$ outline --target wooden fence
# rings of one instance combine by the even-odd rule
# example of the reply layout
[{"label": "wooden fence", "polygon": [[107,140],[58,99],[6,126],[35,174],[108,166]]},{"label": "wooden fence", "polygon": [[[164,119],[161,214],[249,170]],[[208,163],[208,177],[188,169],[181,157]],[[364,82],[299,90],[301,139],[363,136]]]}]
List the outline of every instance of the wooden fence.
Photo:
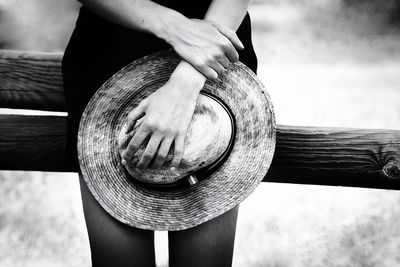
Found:
[{"label": "wooden fence", "polygon": [[[400,131],[392,130],[286,126],[278,124],[277,135],[277,146],[271,167],[263,181],[291,183],[348,186],[391,189],[400,189]],[[66,116],[56,115],[41,116],[0,114],[0,170],[25,170],[48,171],[77,171],[67,168],[65,157],[66,133]],[[50,111],[66,111],[65,101],[62,87],[61,64],[61,54],[27,52],[0,50],[0,108],[27,109]]]}]

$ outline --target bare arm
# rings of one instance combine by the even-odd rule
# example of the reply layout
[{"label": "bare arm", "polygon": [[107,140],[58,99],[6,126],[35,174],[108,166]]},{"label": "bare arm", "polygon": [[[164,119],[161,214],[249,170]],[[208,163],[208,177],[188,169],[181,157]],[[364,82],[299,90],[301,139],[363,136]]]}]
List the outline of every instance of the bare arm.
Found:
[{"label": "bare arm", "polygon": [[148,0],[115,0],[111,1],[97,0],[79,0],[83,5],[91,10],[101,17],[114,23],[134,30],[142,31],[154,34],[158,36],[168,24],[172,22],[177,23],[183,22],[186,18],[178,12]]},{"label": "bare arm", "polygon": [[[115,0],[111,1],[89,0],[79,0],[82,4],[89,8],[103,18],[125,27],[141,31],[149,32],[157,35],[163,28],[167,27],[170,23],[177,24],[184,21],[185,17],[178,12],[148,0]],[[214,0],[210,6],[204,19],[218,22],[235,31],[236,31],[247,10],[249,0],[232,1]]]},{"label": "bare arm", "polygon": [[[96,0],[80,0],[85,6],[105,19],[134,30],[148,32],[169,43],[179,55],[193,66],[207,78],[214,79],[223,68],[228,66],[230,62],[234,62],[238,60],[238,55],[235,49],[243,49],[242,44],[233,31],[217,23],[203,20],[189,19],[183,15],[176,11],[160,5],[149,0],[116,0],[112,1]],[[217,15],[215,12],[210,17]]]},{"label": "bare arm", "polygon": [[[174,156],[170,166],[178,166],[180,162],[183,152],[185,135],[193,113],[198,95],[204,85],[206,78],[194,65],[182,60],[172,74],[168,82],[145,100],[128,115],[128,131],[132,129],[139,118],[144,117],[143,121],[130,141],[128,146],[123,154],[122,159],[122,164],[128,164],[139,147],[149,134],[151,136],[138,166],[142,168],[146,168],[154,157],[154,161],[152,167],[157,168],[162,166],[168,153],[170,146],[174,144]],[[212,27],[223,35],[226,39],[232,38],[232,33],[237,39],[235,32],[239,26],[247,10],[249,0],[214,0],[210,6],[202,22]],[[219,66],[212,66],[217,73],[229,65],[226,59],[222,62],[218,61]],[[172,34],[171,43],[177,42]],[[173,46],[179,52],[179,45]],[[185,30],[180,28],[178,24],[178,30]]]},{"label": "bare arm", "polygon": [[244,17],[247,12],[250,0],[235,0],[231,1],[221,0],[213,0],[206,14],[204,19],[214,21],[227,27],[234,31],[237,30]]},{"label": "bare arm", "polygon": [[[229,31],[236,32],[242,21],[247,11],[250,0],[213,0],[203,20],[205,20],[217,23],[221,29],[226,28],[225,30]],[[190,77],[201,83],[200,89],[197,89],[200,91],[206,81],[196,69],[188,64],[186,62],[182,61],[175,72],[181,73],[185,76]]]},{"label": "bare arm", "polygon": [[[213,0],[203,20],[205,20],[217,23],[221,30],[236,32],[244,17],[247,11],[250,0]],[[194,94],[197,95],[204,85],[206,79],[196,69],[186,62],[182,61],[174,72],[175,75],[183,76],[182,79],[193,79],[197,85],[193,87]]]}]

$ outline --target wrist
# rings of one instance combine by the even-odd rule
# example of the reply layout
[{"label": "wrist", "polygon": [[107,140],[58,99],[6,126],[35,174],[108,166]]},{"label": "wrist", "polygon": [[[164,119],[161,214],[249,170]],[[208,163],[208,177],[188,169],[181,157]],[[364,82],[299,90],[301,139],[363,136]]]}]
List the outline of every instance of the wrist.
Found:
[{"label": "wrist", "polygon": [[177,65],[171,77],[173,77],[185,84],[191,86],[195,88],[199,91],[202,89],[206,81],[206,77],[203,75],[189,63],[183,60]]},{"label": "wrist", "polygon": [[197,97],[199,93],[205,84],[206,78],[193,67],[185,61],[181,61],[176,68],[172,74],[169,81],[174,85],[174,88],[180,89],[182,96],[193,97]]},{"label": "wrist", "polygon": [[175,38],[177,34],[177,29],[188,20],[185,16],[178,12],[169,8],[159,19],[155,20],[153,24],[149,26],[149,31],[159,38],[163,40],[172,46]]}]

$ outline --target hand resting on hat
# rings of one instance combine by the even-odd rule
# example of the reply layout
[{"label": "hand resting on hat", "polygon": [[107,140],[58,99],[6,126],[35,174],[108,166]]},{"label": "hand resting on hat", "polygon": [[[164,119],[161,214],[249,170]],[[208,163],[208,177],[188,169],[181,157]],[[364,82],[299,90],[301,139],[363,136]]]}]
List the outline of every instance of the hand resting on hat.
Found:
[{"label": "hand resting on hat", "polygon": [[[126,132],[131,131],[139,119],[143,119],[138,129],[130,141],[127,147],[122,154],[122,164],[125,165],[132,160],[133,156],[141,145],[149,138],[144,152],[136,167],[145,168],[153,161],[150,167],[157,168],[162,166],[172,145],[174,148],[174,155],[170,165],[172,167],[178,167],[182,157],[186,132],[192,117],[199,91],[202,89],[205,81],[204,77],[196,71],[193,73],[193,67],[187,63],[181,62],[171,76],[167,83],[141,102],[139,105],[128,114],[128,124]],[[192,79],[187,79],[187,75],[191,75]]]}]

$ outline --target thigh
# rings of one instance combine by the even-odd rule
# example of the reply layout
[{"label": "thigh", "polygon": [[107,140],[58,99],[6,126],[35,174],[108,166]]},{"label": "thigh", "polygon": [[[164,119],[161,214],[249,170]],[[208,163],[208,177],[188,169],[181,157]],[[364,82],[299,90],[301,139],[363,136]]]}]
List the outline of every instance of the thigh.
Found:
[{"label": "thigh", "polygon": [[92,262],[92,267],[107,266],[119,267],[134,266],[155,266],[154,239],[154,232],[152,231],[139,229],[128,226],[116,220],[107,213],[94,198],[83,179],[81,172],[79,175],[84,213],[89,237],[91,250]]},{"label": "thigh", "polygon": [[236,227],[239,205],[238,206],[214,219],[195,227],[186,230],[169,232],[169,247],[170,267],[190,266],[193,267],[201,266],[214,267],[212,266],[225,267],[231,266],[233,254]]}]

